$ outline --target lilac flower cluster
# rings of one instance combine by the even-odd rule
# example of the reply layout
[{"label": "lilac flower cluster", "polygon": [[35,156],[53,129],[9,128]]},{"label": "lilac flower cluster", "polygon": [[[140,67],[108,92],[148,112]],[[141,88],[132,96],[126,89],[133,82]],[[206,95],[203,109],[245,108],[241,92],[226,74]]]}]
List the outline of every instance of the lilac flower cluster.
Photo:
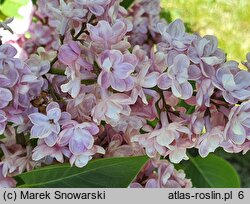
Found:
[{"label": "lilac flower cluster", "polygon": [[[133,182],[130,186],[132,188],[185,188],[191,188],[192,186],[190,179],[186,179],[183,170],[178,170],[174,169],[174,165],[170,163],[166,160],[159,160],[155,161],[153,160],[146,164],[144,168],[137,177],[137,182]],[[155,168],[157,171],[157,173],[155,173]]]},{"label": "lilac flower cluster", "polygon": [[[243,63],[247,69],[241,69],[236,61],[226,61],[226,54],[219,49],[216,37],[208,35],[204,37],[186,32],[183,22],[178,19],[169,24],[159,17],[160,11],[160,1],[142,0],[136,2],[127,10],[120,5],[121,0],[47,0],[38,0],[38,5],[32,14],[37,21],[31,23],[29,32],[32,36],[28,39],[23,36],[15,42],[25,54],[26,58],[16,58],[17,51],[10,43],[0,44],[0,136],[1,157],[0,166],[0,187],[13,187],[17,184],[12,177],[41,165],[47,165],[57,162],[67,162],[78,167],[84,167],[92,158],[146,155],[151,159],[130,187],[192,187],[191,181],[185,178],[185,172],[175,170],[173,164],[188,159],[187,149],[196,148],[201,156],[205,157],[219,147],[230,153],[247,152],[250,148],[250,67],[250,54],[247,55],[247,62]],[[7,26],[9,21],[1,23],[1,27],[12,30]]]}]

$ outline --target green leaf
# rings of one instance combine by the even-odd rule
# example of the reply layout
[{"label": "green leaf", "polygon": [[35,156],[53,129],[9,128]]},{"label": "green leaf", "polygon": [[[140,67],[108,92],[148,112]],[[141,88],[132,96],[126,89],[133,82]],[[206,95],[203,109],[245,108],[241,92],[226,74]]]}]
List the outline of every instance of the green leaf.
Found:
[{"label": "green leaf", "polygon": [[154,128],[157,124],[159,121],[159,119],[157,118],[151,121],[149,120],[147,120],[147,124]]},{"label": "green leaf", "polygon": [[37,0],[32,0],[32,2],[35,6],[37,4]]},{"label": "green leaf", "polygon": [[186,114],[192,114],[195,110],[195,106],[190,105],[185,102],[185,100],[181,99],[180,98],[178,105],[177,103],[177,107],[184,107],[186,110]]},{"label": "green leaf", "polygon": [[192,158],[190,155],[190,160],[189,164],[185,166],[184,170],[188,178],[191,178],[194,187],[203,188],[239,188],[240,186],[240,179],[238,174],[232,165],[228,162],[222,158],[219,157],[212,154],[211,154],[204,158],[198,157]]},{"label": "green leaf", "polygon": [[195,109],[195,106],[191,106],[186,112],[186,114],[190,114],[194,113]]},{"label": "green leaf", "polygon": [[179,107],[183,107],[188,110],[188,109],[192,106],[188,104],[182,99],[180,99],[178,104],[176,105]]},{"label": "green leaf", "polygon": [[3,139],[7,138],[4,136],[6,135],[1,134],[3,135],[0,135],[0,140]]},{"label": "green leaf", "polygon": [[160,18],[161,18],[165,19],[168,23],[172,22],[172,19],[170,11],[166,10],[167,9],[162,9],[160,13]]},{"label": "green leaf", "polygon": [[187,81],[192,85],[193,90],[197,89],[196,88],[196,81],[190,80]]},{"label": "green leaf", "polygon": [[53,165],[46,167],[41,168],[28,172],[21,174],[16,177],[18,183],[17,187],[27,188],[36,187],[42,187],[56,188],[60,187],[75,188],[126,188],[131,183],[148,159],[146,156],[140,156],[136,157],[130,157],[110,158],[98,159],[90,161],[87,166],[83,167],[84,168],[71,167],[67,164]]},{"label": "green leaf", "polygon": [[127,9],[133,4],[134,0],[123,0],[120,5]]},{"label": "green leaf", "polygon": [[29,0],[5,0],[0,6],[0,11],[5,15],[9,17],[14,17],[12,16],[16,17],[21,18],[20,14],[18,12],[19,8],[28,4]]},{"label": "green leaf", "polygon": [[[3,21],[7,19],[8,17],[1,12],[1,9],[0,12],[0,21]],[[0,4],[0,6],[1,6],[1,5]]]}]

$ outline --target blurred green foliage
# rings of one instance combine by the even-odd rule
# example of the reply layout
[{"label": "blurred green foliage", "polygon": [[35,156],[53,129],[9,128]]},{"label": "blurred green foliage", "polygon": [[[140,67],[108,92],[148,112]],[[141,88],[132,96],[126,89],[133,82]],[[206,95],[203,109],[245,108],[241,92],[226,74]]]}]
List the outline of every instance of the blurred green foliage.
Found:
[{"label": "blurred green foliage", "polygon": [[[160,15],[169,21],[169,22],[177,18],[181,18],[185,24],[188,32],[199,32],[201,35],[210,34],[217,36],[219,41],[219,47],[225,51],[229,60],[233,59],[240,62],[245,60],[246,53],[250,51],[250,25],[249,21],[250,17],[250,0],[161,0],[161,3],[163,10]],[[27,4],[30,0],[0,0],[0,20],[4,20],[8,17],[13,17],[20,18],[18,11],[19,8]],[[130,5],[133,0],[126,0],[122,3]],[[36,0],[32,0],[33,3],[36,3]]]},{"label": "blurred green foliage", "polygon": [[218,39],[219,43],[219,47],[225,51],[229,60],[235,60],[239,62],[244,61],[246,55],[250,50],[250,1],[248,0],[161,0],[161,4],[164,10],[162,13],[162,16],[169,20],[174,20],[177,18],[181,18],[185,23],[188,28],[188,32],[191,27],[192,31],[200,33],[202,36],[208,34],[215,35]]},{"label": "blurred green foliage", "polygon": [[4,20],[9,17],[22,18],[19,13],[18,11],[20,8],[21,7],[27,5],[29,2],[29,0],[0,0],[0,19],[1,21]]}]

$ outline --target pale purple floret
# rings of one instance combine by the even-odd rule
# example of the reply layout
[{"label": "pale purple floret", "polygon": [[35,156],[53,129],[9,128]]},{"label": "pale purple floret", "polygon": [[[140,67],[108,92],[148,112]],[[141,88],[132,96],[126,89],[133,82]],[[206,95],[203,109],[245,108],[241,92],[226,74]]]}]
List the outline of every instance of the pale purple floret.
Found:
[{"label": "pale purple floret", "polygon": [[229,119],[228,123],[226,125],[224,133],[224,137],[228,139],[237,145],[241,145],[245,142],[250,140],[250,101],[249,103],[248,101],[243,103],[240,106],[236,106],[231,109],[228,119]]},{"label": "pale purple floret", "polygon": [[87,24],[87,30],[88,30],[90,34],[90,38],[93,42],[93,47],[94,45],[95,49],[100,50],[112,49],[112,48],[116,49],[124,47],[126,47],[128,43],[127,43],[123,41],[122,40],[126,34],[128,29],[127,25],[122,21],[120,20],[116,20],[113,25],[110,25],[110,23],[106,21],[102,20],[101,19],[96,26],[90,25],[92,24]]},{"label": "pale purple floret", "polygon": [[65,75],[66,75],[68,80],[70,80],[65,84],[61,85],[61,91],[65,93],[69,93],[73,98],[77,97],[80,91],[81,85],[81,80],[86,79],[88,79],[96,75],[92,74],[94,73],[88,72],[93,68],[91,64],[85,60],[84,59],[81,55],[81,49],[80,45],[76,42],[75,41],[71,41],[67,44],[65,44],[60,47],[58,57],[59,61],[64,64],[68,66],[65,71]]},{"label": "pale purple floret", "polygon": [[48,26],[41,23],[34,23],[32,24],[31,24],[30,28],[29,32],[30,31],[32,38],[33,41],[38,45],[46,45],[52,41],[52,34],[51,36],[52,29]]},{"label": "pale purple floret", "polygon": [[48,11],[53,18],[51,18],[49,22],[50,26],[55,27],[60,34],[60,35],[64,35],[65,33],[69,28],[69,24],[71,20],[81,21],[84,16],[86,15],[87,11],[87,10],[80,7],[73,2],[66,2],[63,0],[59,0],[60,4],[59,7],[50,3],[47,6]]},{"label": "pale purple floret", "polygon": [[102,20],[98,22],[99,23],[95,26],[91,25],[92,24],[87,24],[87,28],[90,34],[90,38],[95,42],[102,43],[107,43],[107,45],[110,45],[115,44],[122,40],[125,35],[127,31],[126,25],[122,21],[118,20],[112,25],[109,24],[109,22]]},{"label": "pale purple floret", "polygon": [[178,51],[182,51],[186,50],[193,40],[194,40],[195,36],[187,33],[185,31],[185,27],[183,22],[179,19],[176,20],[167,25],[162,23],[159,23],[157,26],[160,33],[162,37],[163,41],[164,42],[159,43],[158,45],[162,51],[168,51],[172,49],[174,49]]},{"label": "pale purple floret", "polygon": [[69,66],[74,65],[77,60],[79,57],[81,53],[81,51],[80,47],[77,42],[71,41],[67,44],[63,44],[60,48],[59,50],[58,57],[59,61],[64,64]]},{"label": "pale purple floret", "polygon": [[114,89],[121,92],[126,91],[128,91],[132,89],[134,84],[133,77],[132,79],[131,74],[135,69],[136,64],[137,66],[137,59],[135,55],[131,54],[122,54],[120,51],[116,50],[108,50],[101,53],[98,58],[98,63],[100,67],[102,70],[99,76],[98,77],[98,84],[100,84],[102,88],[106,89],[110,86]]},{"label": "pale purple floret", "polygon": [[98,153],[101,154],[105,154],[105,150],[100,146],[94,145],[91,150],[90,148],[89,150],[88,150],[83,153],[76,155],[78,154],[74,155],[74,154],[71,156],[69,162],[70,160],[71,167],[74,164],[78,167],[80,168],[86,166],[88,162],[92,159],[93,155]]},{"label": "pale purple floret", "polygon": [[1,136],[4,132],[6,127],[7,121],[7,117],[4,111],[0,110],[0,134]]},{"label": "pale purple floret", "polygon": [[16,182],[14,178],[8,176],[4,176],[2,172],[3,170],[3,166],[1,163],[0,168],[0,188],[11,188],[15,187],[17,182]]},{"label": "pale purple floret", "polygon": [[65,155],[68,159],[71,155],[71,153],[69,150],[67,146],[63,146],[56,143],[55,145],[50,147],[45,143],[44,139],[40,139],[38,140],[38,144],[33,150],[32,158],[34,161],[38,161],[42,159],[47,157],[54,158],[59,162],[62,163],[64,162],[64,157]]},{"label": "pale purple floret", "polygon": [[2,151],[4,156],[2,157],[0,162],[0,166],[2,166],[2,172],[0,172],[0,174],[2,174],[5,178],[8,174],[15,173],[13,172],[17,171],[18,167],[16,163],[17,159],[21,157],[18,157],[24,153],[24,150],[22,148],[16,147],[16,151],[14,153],[8,149],[8,147],[4,144],[0,144],[1,151]]},{"label": "pale purple floret", "polygon": [[29,68],[33,74],[37,76],[38,77],[39,77],[49,72],[50,68],[50,62],[47,60],[43,60],[37,55],[31,55],[29,59],[26,62],[29,67]]},{"label": "pale purple floret", "polygon": [[54,102],[52,102],[47,106],[46,111],[46,115],[39,113],[33,113],[29,115],[30,122],[31,121],[34,125],[31,129],[31,138],[43,138],[48,146],[54,146],[58,139],[58,135],[60,131],[60,126],[59,121],[62,115],[61,110],[58,104]]},{"label": "pale purple floret", "polygon": [[217,38],[215,36],[207,35],[202,38],[198,36],[197,36],[195,40],[193,41],[192,46],[189,47],[187,52],[188,56],[193,63],[199,65],[201,69],[202,73],[205,77],[213,77],[215,74],[215,68],[212,66],[218,65],[224,62],[225,60],[225,54],[221,50],[217,48],[218,44]]},{"label": "pale purple floret", "polygon": [[213,84],[211,79],[207,78],[203,78],[198,84],[197,82],[197,88],[198,90],[196,95],[196,99],[197,105],[202,106],[203,104],[208,107],[210,107],[210,98],[214,92],[214,88],[215,88]]},{"label": "pale purple floret", "polygon": [[12,67],[21,68],[21,63],[20,59],[14,58],[17,53],[17,52],[16,48],[9,44],[4,44],[0,46],[0,71],[6,66]]},{"label": "pale purple floret", "polygon": [[0,86],[3,87],[12,87],[17,83],[19,76],[18,70],[14,67],[5,66],[1,71],[1,67],[0,70]]},{"label": "pale purple floret", "polygon": [[175,169],[173,164],[172,164],[166,160],[150,160],[143,169],[137,177],[136,181],[131,184],[129,188],[144,188],[142,187],[149,188],[191,188],[192,186],[191,180],[186,178],[186,176],[183,170],[177,170]]},{"label": "pale purple floret", "polygon": [[13,96],[10,90],[5,88],[1,88],[0,86],[0,109],[1,109],[7,106],[9,103],[13,98]]},{"label": "pale purple floret", "polygon": [[250,98],[250,73],[244,70],[239,69],[238,67],[238,63],[234,61],[229,61],[217,70],[215,79],[213,81],[214,86],[215,86],[222,91],[222,94],[224,98],[228,103],[233,104],[237,103],[240,100],[245,100]]},{"label": "pale purple floret", "polygon": [[161,112],[161,124],[158,124],[155,129],[149,128],[143,130],[150,133],[135,135],[132,139],[133,142],[137,142],[146,149],[146,154],[151,158],[155,157],[159,154],[165,157],[165,156],[169,155],[170,161],[174,163],[178,163],[182,160],[188,158],[186,154],[186,148],[190,145],[185,141],[181,141],[181,135],[185,134],[186,135],[191,136],[191,131],[180,123],[176,122],[168,123],[167,112]]},{"label": "pale purple floret", "polygon": [[150,72],[150,68],[152,64],[148,57],[147,58],[146,52],[139,47],[140,46],[135,46],[133,50],[133,54],[135,54],[138,60],[138,64],[136,67],[136,72],[134,77],[134,86],[131,93],[131,97],[135,102],[139,96],[142,100],[144,104],[148,104],[147,99],[145,93],[147,89],[148,88],[152,88],[157,85],[157,81],[159,76],[159,73],[154,71],[152,72]]},{"label": "pale purple floret", "polygon": [[[183,99],[187,99],[191,97],[193,92],[193,90],[192,86],[188,81],[189,77],[188,72],[189,67],[190,69],[190,62],[187,56],[183,54],[180,54],[175,57],[172,65],[168,68],[167,72],[162,74],[159,78],[158,81],[158,85],[161,89],[165,90],[171,87],[172,92],[175,96]],[[191,67],[191,69],[194,68],[194,72],[199,72],[199,70],[195,67]]]},{"label": "pale purple floret", "polygon": [[73,0],[77,3],[81,5],[85,6],[89,9],[91,13],[95,14],[96,16],[100,16],[105,12],[105,8],[110,2],[110,0]]},{"label": "pale purple floret", "polygon": [[210,152],[214,152],[217,148],[223,146],[221,145],[225,142],[224,133],[224,128],[226,123],[225,118],[225,113],[226,112],[221,110],[221,112],[217,110],[216,106],[213,105],[212,104],[210,108],[211,116],[208,116],[208,115],[201,112],[196,112],[192,115],[196,115],[203,121],[199,126],[199,133],[198,131],[199,136],[197,142],[197,148],[199,149],[199,153],[201,157],[207,157]]},{"label": "pale purple floret", "polygon": [[201,156],[202,157],[207,157],[210,152],[214,152],[216,148],[217,149],[220,146],[224,139],[223,134],[224,127],[220,126],[217,126],[210,130],[199,138],[199,153]]},{"label": "pale purple floret", "polygon": [[84,122],[80,124],[78,122],[74,121],[69,121],[63,125],[63,129],[60,134],[59,136],[60,138],[58,143],[60,146],[64,146],[68,145],[69,149],[72,154],[70,157],[70,163],[71,165],[75,164],[77,167],[81,167],[85,166],[92,157],[93,154],[100,153],[104,155],[105,151],[102,147],[95,145],[94,144],[94,135],[96,135],[99,131],[99,129],[97,125],[93,123],[88,122]]},{"label": "pale purple floret", "polygon": [[17,54],[17,50],[12,45],[6,44],[4,44],[0,46],[0,87],[13,87],[17,82],[19,75],[17,69],[21,69],[23,65],[20,59],[15,58],[13,57]]},{"label": "pale purple floret", "polygon": [[99,128],[94,123],[90,123],[86,122],[80,124],[76,121],[72,121],[72,123],[65,125],[59,136],[60,138],[59,143],[62,145],[69,145],[69,149],[72,153],[76,155],[81,154],[88,150],[92,148],[94,144],[94,139],[93,135],[95,135],[99,132]]},{"label": "pale purple floret", "polygon": [[19,77],[17,82],[13,88],[12,86],[13,96],[13,105],[16,109],[19,107],[28,108],[30,104],[30,102],[34,96],[38,96],[41,91],[43,84],[44,84],[43,81],[40,80],[39,81],[37,76],[35,76],[27,66],[26,66],[21,69],[18,69],[18,71]]},{"label": "pale purple floret", "polygon": [[106,93],[106,91],[100,90],[103,95],[101,100],[97,101],[97,102],[96,106],[92,109],[91,114],[93,118],[93,121],[97,123],[98,124],[100,124],[102,120],[111,125],[116,126],[120,119],[122,115],[124,115],[129,116],[131,111],[130,104],[132,104],[133,103],[131,98],[125,94],[123,93],[118,93],[114,94]]},{"label": "pale purple floret", "polygon": [[91,119],[90,115],[93,108],[96,104],[96,98],[94,94],[85,94],[84,91],[83,92],[76,97],[77,98],[71,99],[69,100],[66,109],[66,111],[71,114],[72,118],[73,119],[78,121],[79,122],[83,122],[87,120],[91,120]]},{"label": "pale purple floret", "polygon": [[59,51],[58,56],[59,61],[65,65],[78,67],[83,66],[85,69],[90,70],[92,69],[92,65],[84,60],[81,56],[81,48],[79,44],[77,42],[73,41],[69,41],[68,44],[64,44],[60,47]]}]

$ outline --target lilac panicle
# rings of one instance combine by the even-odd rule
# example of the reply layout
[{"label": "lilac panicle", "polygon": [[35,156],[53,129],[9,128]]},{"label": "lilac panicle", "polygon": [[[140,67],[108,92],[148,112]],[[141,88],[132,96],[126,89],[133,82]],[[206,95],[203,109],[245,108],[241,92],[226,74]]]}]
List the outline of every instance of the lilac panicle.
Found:
[{"label": "lilac panicle", "polygon": [[[217,37],[210,35],[201,36],[185,32],[185,24],[179,19],[169,23],[160,18],[161,11],[160,0],[145,0],[135,1],[128,10],[121,6],[121,0],[39,0],[31,13],[27,13],[28,19],[22,27],[29,25],[29,38],[25,32],[5,37],[5,32],[1,32],[0,58],[0,144],[2,155],[0,162],[0,187],[15,187],[16,183],[12,177],[40,166],[50,165],[56,162],[67,162],[80,168],[86,166],[91,159],[101,158],[146,155],[151,158],[129,187],[164,188],[185,188],[193,186],[182,170],[174,170],[174,164],[188,159],[187,149],[197,149],[201,157],[206,157],[220,147],[227,152],[244,154],[250,150],[250,127],[249,118],[250,106],[248,101],[250,97],[250,53],[246,57],[246,61],[242,63],[247,69],[240,69],[240,65],[234,61],[226,61],[225,53],[219,48]],[[11,31],[8,25],[12,18],[0,23],[0,27]],[[33,138],[37,139],[37,145],[28,140]]]}]

